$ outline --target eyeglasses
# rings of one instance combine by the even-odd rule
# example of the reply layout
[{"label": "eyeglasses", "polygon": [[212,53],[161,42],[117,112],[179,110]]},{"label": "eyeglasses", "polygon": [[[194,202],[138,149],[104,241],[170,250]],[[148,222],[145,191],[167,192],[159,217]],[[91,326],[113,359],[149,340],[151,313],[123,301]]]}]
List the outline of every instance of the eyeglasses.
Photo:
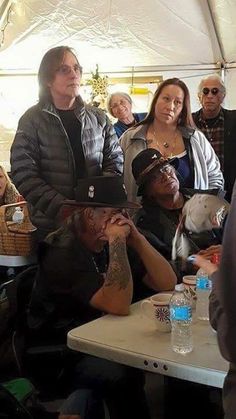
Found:
[{"label": "eyeglasses", "polygon": [[156,171],[157,172],[153,174],[152,179],[155,180],[160,180],[163,176],[163,174],[168,175],[172,175],[175,171],[174,167],[168,164],[163,166]]},{"label": "eyeglasses", "polygon": [[77,74],[82,74],[82,67],[78,64],[73,65],[75,66],[71,66],[64,64],[62,64],[57,70],[57,72],[61,75],[66,76],[71,74],[72,70]]},{"label": "eyeglasses", "polygon": [[169,165],[165,165],[159,169],[159,173],[164,174],[162,173],[171,174],[169,173],[173,172],[174,168],[173,170],[173,166],[172,166],[168,164]]},{"label": "eyeglasses", "polygon": [[218,88],[212,88],[210,89],[206,87],[202,89],[202,93],[205,95],[207,95],[211,92],[212,95],[216,96],[221,90]]}]

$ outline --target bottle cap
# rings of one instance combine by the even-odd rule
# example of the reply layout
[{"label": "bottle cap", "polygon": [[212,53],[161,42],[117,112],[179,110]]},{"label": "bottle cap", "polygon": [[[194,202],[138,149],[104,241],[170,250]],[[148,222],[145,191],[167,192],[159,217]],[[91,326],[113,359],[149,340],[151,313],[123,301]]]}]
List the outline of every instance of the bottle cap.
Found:
[{"label": "bottle cap", "polygon": [[179,283],[181,284],[176,284],[175,286],[175,290],[178,291],[184,291],[185,288],[183,283]]},{"label": "bottle cap", "polygon": [[218,253],[214,253],[211,258],[211,262],[216,265],[219,265],[220,261],[220,254]]}]

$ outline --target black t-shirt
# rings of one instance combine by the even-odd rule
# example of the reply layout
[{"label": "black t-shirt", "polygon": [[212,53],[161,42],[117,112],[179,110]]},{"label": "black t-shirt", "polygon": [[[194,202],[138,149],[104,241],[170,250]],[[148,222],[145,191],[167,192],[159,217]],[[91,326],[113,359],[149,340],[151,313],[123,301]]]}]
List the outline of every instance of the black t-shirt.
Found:
[{"label": "black t-shirt", "polygon": [[75,162],[76,178],[82,178],[86,176],[86,168],[84,154],[81,139],[81,123],[77,118],[73,110],[62,110],[56,109],[61,119],[66,132],[68,136],[73,153],[74,158]]},{"label": "black t-shirt", "polygon": [[[40,244],[39,253],[39,267],[32,295],[28,319],[28,324],[31,330],[38,331],[39,336],[47,335],[51,338],[57,334],[65,338],[67,332],[72,328],[83,324],[99,317],[104,314],[100,311],[92,307],[89,302],[93,295],[100,289],[103,284],[109,261],[108,250],[107,246],[100,254],[94,254],[89,251],[77,240],[69,236],[58,235],[58,243],[56,236],[51,244],[44,242]],[[134,285],[134,296],[133,301],[136,301],[156,292],[150,289],[141,282],[146,272],[146,271],[139,257],[133,250],[129,250],[128,255],[130,262]]]},{"label": "black t-shirt", "polygon": [[[63,247],[51,245],[44,242],[40,244],[39,253],[39,257],[40,265],[32,295],[30,307],[29,325],[33,330],[47,325],[47,328],[72,328],[99,317],[101,313],[89,304],[90,299],[103,284],[102,263],[106,265],[106,255],[99,255],[101,260],[94,262],[93,255],[84,248],[79,242],[75,243],[68,247]],[[101,261],[105,258],[105,262]]]}]

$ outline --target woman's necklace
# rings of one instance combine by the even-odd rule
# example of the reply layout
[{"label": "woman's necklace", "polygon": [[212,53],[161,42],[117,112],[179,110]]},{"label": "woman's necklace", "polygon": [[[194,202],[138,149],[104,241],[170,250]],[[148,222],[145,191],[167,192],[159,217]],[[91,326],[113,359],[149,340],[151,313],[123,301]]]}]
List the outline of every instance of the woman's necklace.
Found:
[{"label": "woman's necklace", "polygon": [[[157,136],[154,127],[152,127],[153,131],[153,135],[156,145],[158,149],[165,158],[172,158],[174,154],[173,155],[176,145],[178,133],[178,132],[177,128],[176,131],[174,135],[173,140],[171,140],[171,143],[167,141],[165,141],[162,143],[161,143],[157,140]],[[163,153],[163,149],[160,148],[163,147],[165,148],[164,152]]]}]

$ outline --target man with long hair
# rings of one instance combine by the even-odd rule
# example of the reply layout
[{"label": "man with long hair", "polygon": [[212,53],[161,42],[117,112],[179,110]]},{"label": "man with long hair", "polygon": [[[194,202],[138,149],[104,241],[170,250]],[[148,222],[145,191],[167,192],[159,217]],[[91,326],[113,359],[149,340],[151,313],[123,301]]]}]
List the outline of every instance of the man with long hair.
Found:
[{"label": "man with long hair", "polygon": [[57,218],[60,205],[64,199],[74,199],[74,189],[79,179],[90,176],[118,174],[122,174],[123,168],[123,156],[114,129],[106,115],[102,110],[85,104],[79,94],[79,90],[82,73],[82,68],[73,50],[66,46],[60,46],[51,49],[45,54],[41,62],[38,73],[39,89],[39,103],[27,110],[25,114],[20,119],[11,151],[11,169],[13,181],[20,192],[28,202],[32,222],[38,229],[38,238],[42,239],[57,227]]}]

